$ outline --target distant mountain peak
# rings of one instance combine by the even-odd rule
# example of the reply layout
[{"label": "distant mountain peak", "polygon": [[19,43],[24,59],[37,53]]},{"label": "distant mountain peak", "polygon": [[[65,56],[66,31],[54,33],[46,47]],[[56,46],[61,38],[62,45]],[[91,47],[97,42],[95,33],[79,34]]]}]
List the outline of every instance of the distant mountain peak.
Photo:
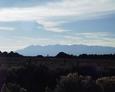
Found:
[{"label": "distant mountain peak", "polygon": [[115,49],[114,47],[100,46],[95,46],[81,45],[82,44],[78,45],[73,44],[75,45],[61,45],[57,44],[55,45],[50,45],[44,46],[36,45],[32,45],[22,49],[15,51],[18,52],[20,54],[27,56],[32,56],[41,55],[45,56],[49,55],[50,56],[54,56],[58,54],[60,52],[64,52],[68,54],[78,55],[81,54],[115,54]]}]

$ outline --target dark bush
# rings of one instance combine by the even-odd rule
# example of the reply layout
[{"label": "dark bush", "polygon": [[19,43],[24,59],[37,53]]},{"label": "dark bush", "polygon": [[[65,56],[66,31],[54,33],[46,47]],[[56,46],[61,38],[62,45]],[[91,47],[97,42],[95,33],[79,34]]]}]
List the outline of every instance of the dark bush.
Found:
[{"label": "dark bush", "polygon": [[72,73],[68,74],[67,76],[62,77],[58,84],[57,85],[56,90],[55,88],[55,92],[102,92],[101,87],[98,85],[89,77],[78,76],[78,74],[76,73],[70,74]]}]

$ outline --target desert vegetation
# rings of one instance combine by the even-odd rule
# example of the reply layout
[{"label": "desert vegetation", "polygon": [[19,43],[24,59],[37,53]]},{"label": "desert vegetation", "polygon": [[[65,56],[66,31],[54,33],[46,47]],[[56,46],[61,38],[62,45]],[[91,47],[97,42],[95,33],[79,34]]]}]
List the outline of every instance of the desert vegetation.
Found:
[{"label": "desert vegetation", "polygon": [[49,56],[43,57],[45,56],[38,55],[34,57],[27,56],[23,56],[17,53],[11,52],[10,53],[4,52],[0,52],[0,86],[1,92],[114,92],[115,90],[115,66],[114,68],[115,62],[115,56],[114,54],[108,55],[89,55],[85,54],[77,56],[69,55],[63,52],[61,52],[54,57]]}]

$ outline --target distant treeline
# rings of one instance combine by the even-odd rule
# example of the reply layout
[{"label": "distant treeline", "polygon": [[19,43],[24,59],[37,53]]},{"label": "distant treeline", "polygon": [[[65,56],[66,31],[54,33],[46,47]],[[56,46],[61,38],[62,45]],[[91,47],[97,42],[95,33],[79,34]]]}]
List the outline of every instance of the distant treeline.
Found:
[{"label": "distant treeline", "polygon": [[100,55],[96,54],[82,54],[78,56],[72,55],[67,54],[63,52],[60,52],[60,53],[55,56],[55,57],[60,58],[62,57],[63,59],[63,57],[68,58],[66,57],[71,58],[87,58],[92,59],[90,58],[94,59],[99,58],[99,59],[101,58],[104,59],[102,58],[107,59],[109,58],[110,59],[115,59],[115,54],[104,54],[102,55],[98,54]]},{"label": "distant treeline", "polygon": [[[89,59],[102,59],[100,58],[105,59],[115,59],[115,54],[83,54],[76,56],[78,55],[71,55],[64,52],[60,52],[55,56],[45,56],[41,55],[33,56],[25,56],[26,57],[32,57],[45,58],[51,58],[49,57],[54,58],[76,58]],[[8,53],[9,52],[1,52],[0,50],[0,57],[25,57],[22,55],[20,54],[12,51]]]},{"label": "distant treeline", "polygon": [[8,53],[9,52],[1,52],[0,50],[0,57],[20,57],[24,56],[12,51]]},{"label": "distant treeline", "polygon": [[97,55],[99,54],[82,54],[78,56],[72,55],[67,54],[63,52],[58,53],[55,57],[58,58],[72,58],[85,59],[115,59],[115,54],[105,54],[99,55],[101,54]]}]

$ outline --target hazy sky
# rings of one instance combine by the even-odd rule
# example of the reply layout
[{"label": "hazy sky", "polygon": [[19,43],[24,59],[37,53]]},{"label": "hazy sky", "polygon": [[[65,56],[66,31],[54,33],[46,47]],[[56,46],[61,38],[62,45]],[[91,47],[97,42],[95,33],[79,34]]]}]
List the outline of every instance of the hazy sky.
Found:
[{"label": "hazy sky", "polygon": [[62,44],[78,44],[93,45],[110,46],[115,47],[115,0],[0,0],[0,50],[4,51],[5,50],[9,51],[10,50],[15,50],[31,45],[41,45]]}]

